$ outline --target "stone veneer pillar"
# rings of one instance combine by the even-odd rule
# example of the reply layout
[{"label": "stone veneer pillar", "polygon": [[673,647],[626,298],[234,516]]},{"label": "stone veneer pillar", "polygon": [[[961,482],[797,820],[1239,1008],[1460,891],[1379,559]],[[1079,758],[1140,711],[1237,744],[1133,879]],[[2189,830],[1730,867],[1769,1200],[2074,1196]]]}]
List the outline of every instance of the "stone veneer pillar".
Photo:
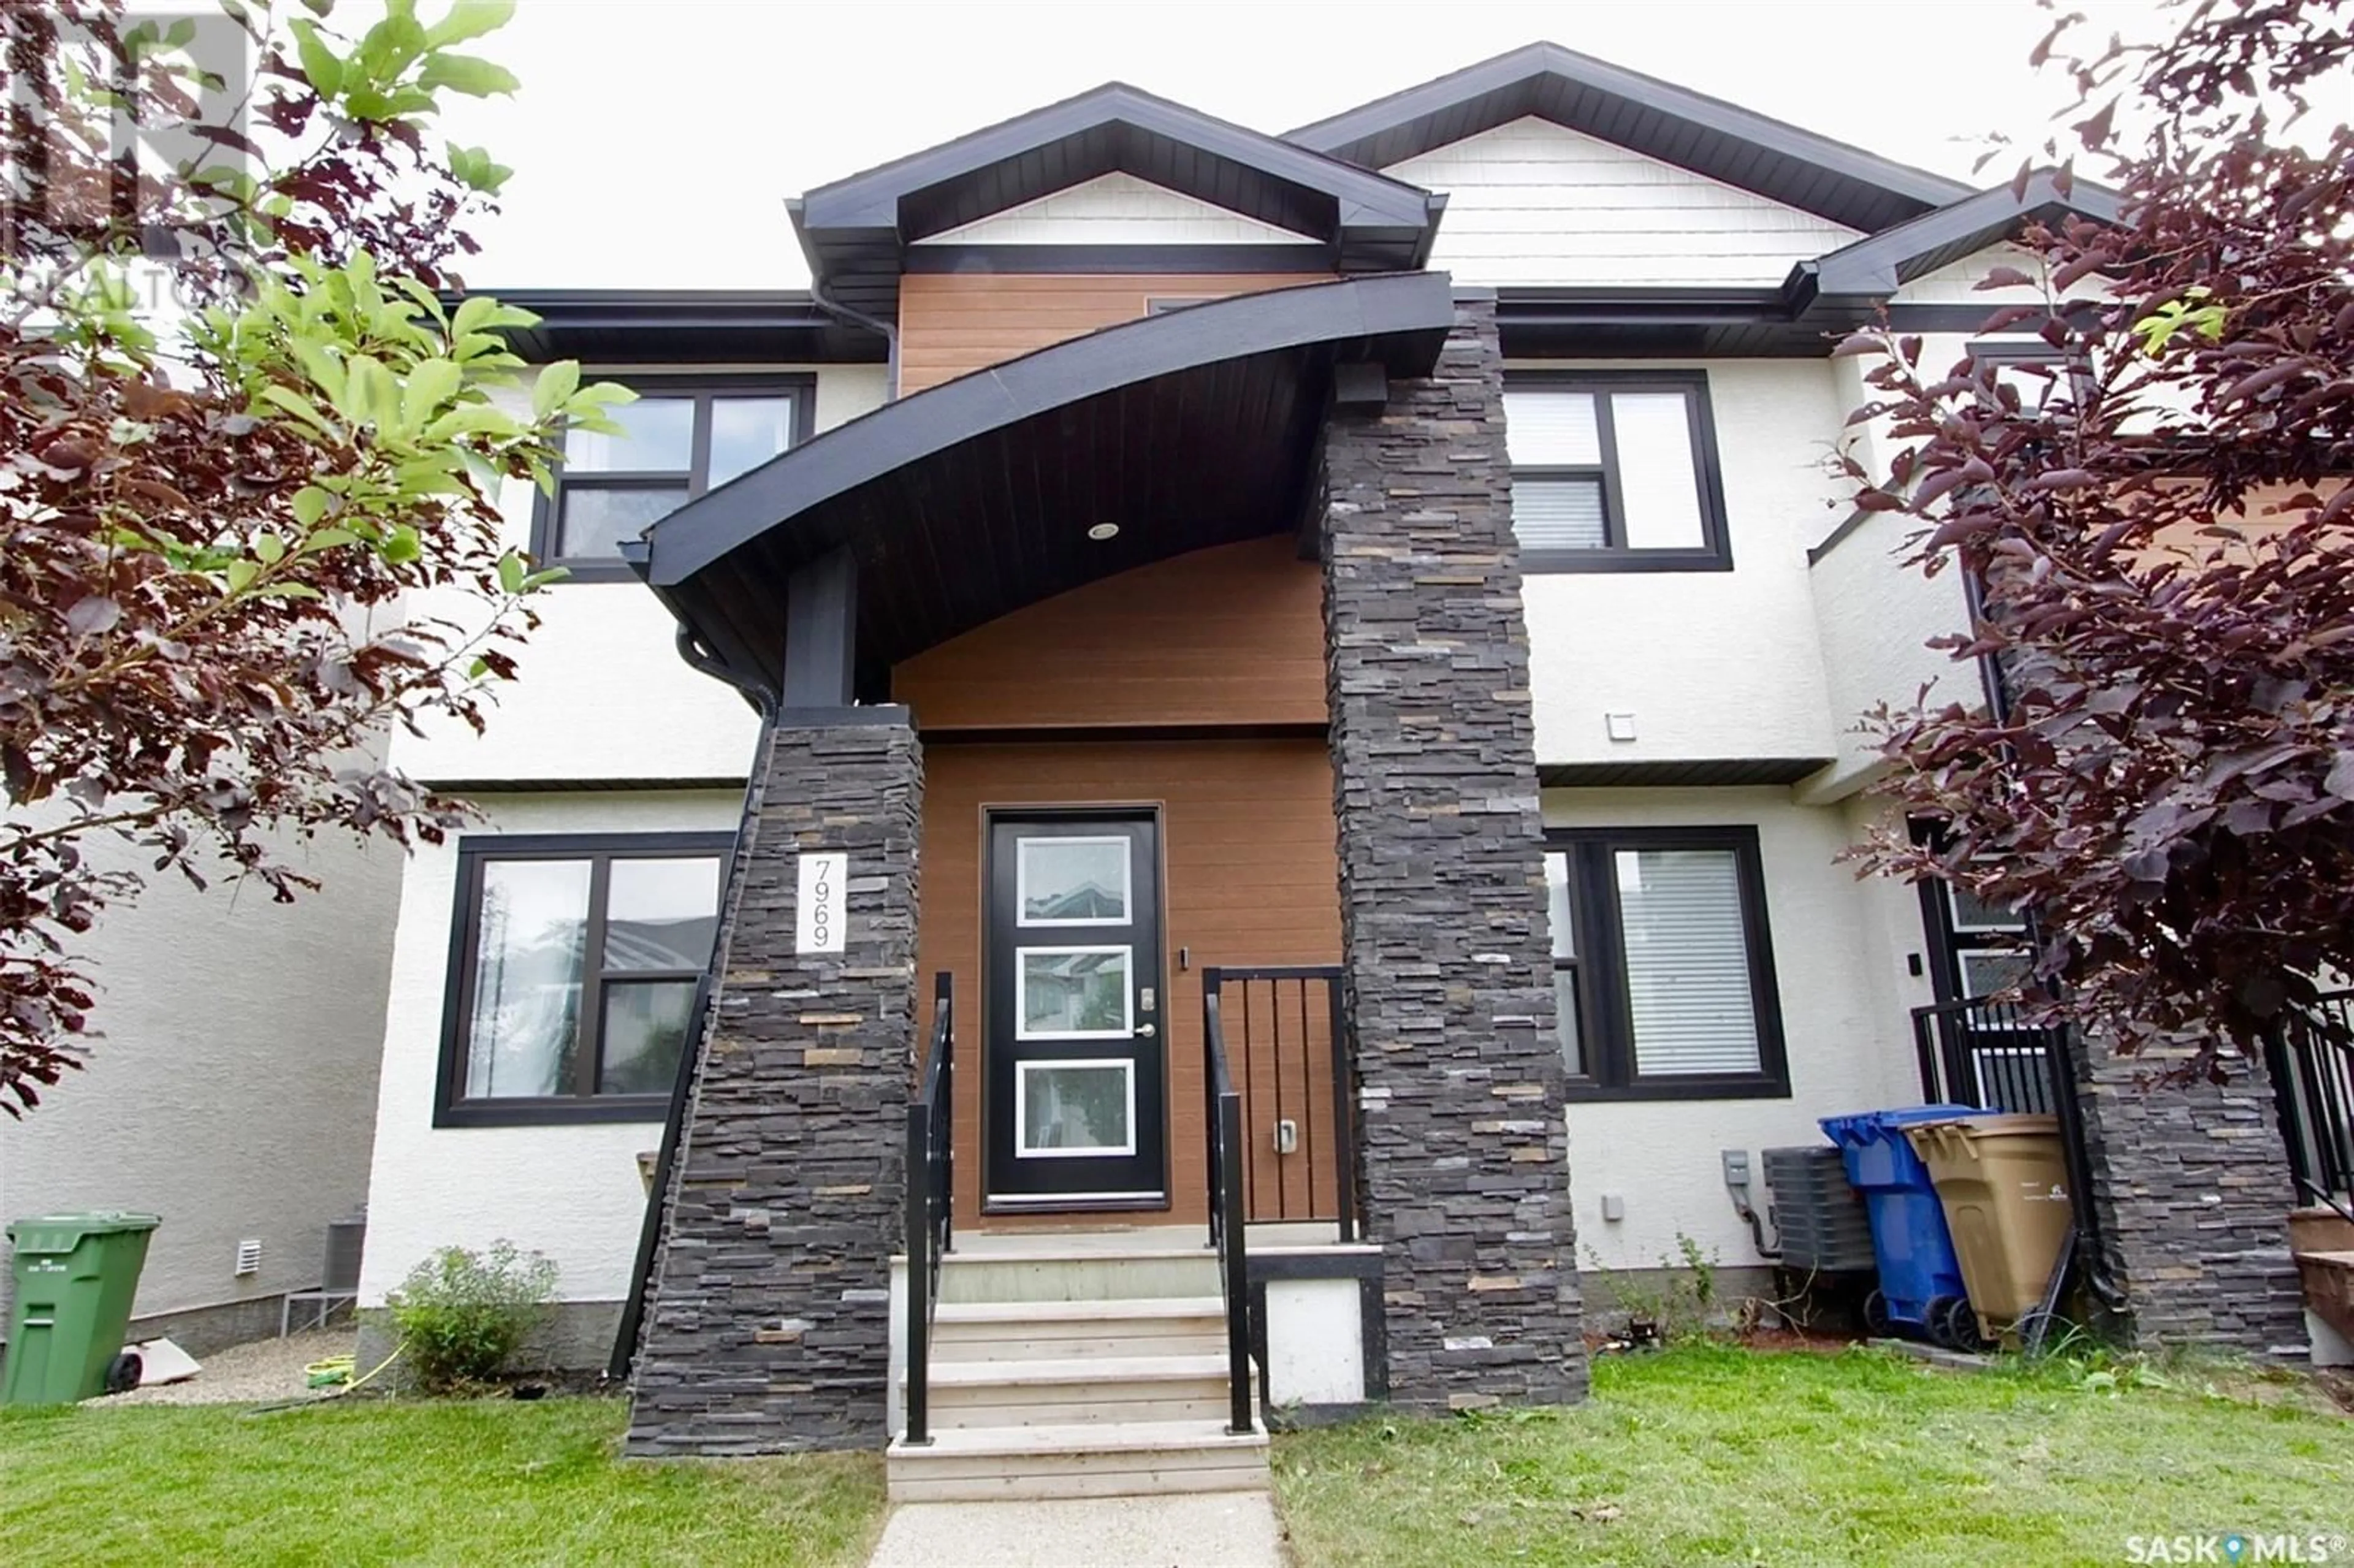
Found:
[{"label": "stone veneer pillar", "polygon": [[2301,1286],[2287,1244],[2286,1217],[2295,1202],[2270,1082],[2259,1065],[2242,1068],[2229,1084],[2160,1085],[2152,1081],[2179,1059],[2147,1051],[2125,1057],[2096,1038],[2079,1044],[2076,1061],[2095,1211],[2106,1267],[2127,1294],[2128,1331],[2139,1349],[2200,1346],[2265,1358],[2301,1359],[2308,1352]]},{"label": "stone veneer pillar", "polygon": [[[739,887],[728,930],[716,1016],[681,1137],[635,1375],[626,1451],[637,1455],[733,1455],[816,1448],[877,1447],[885,1440],[890,1257],[899,1249],[905,1113],[915,1035],[917,861],[922,781],[920,748],[904,707],[785,713],[770,736],[763,800],[737,850]],[[799,854],[829,850],[848,854],[844,951],[804,956],[795,953]]]},{"label": "stone veneer pillar", "polygon": [[1525,623],[1510,500],[1494,296],[1464,293],[1439,365],[1429,379],[1391,384],[1385,408],[1336,408],[1326,429],[1323,542],[1331,743],[1335,769],[1346,993],[1353,1020],[1370,1234],[1384,1248],[1389,1394],[1402,1406],[1437,1409],[1576,1399],[1585,1389],[1564,1107],[1564,1069],[1557,1044]]}]

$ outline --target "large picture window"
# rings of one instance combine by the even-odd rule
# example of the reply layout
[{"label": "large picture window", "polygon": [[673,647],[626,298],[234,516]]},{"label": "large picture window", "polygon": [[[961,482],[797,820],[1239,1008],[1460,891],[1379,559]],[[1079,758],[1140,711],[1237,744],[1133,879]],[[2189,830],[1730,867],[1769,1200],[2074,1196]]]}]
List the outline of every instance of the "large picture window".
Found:
[{"label": "large picture window", "polygon": [[565,566],[575,579],[596,580],[629,577],[617,549],[683,503],[734,479],[807,439],[811,428],[814,379],[806,376],[704,379],[647,378],[631,383],[639,399],[609,411],[620,433],[568,429],[554,495],[541,497],[534,528],[533,555],[541,563]]},{"label": "large picture window", "polygon": [[1548,833],[1547,864],[1563,1047],[1574,1094],[1596,1097],[1743,1097],[1787,1096],[1788,1082],[1756,834],[1749,828],[1559,830]]},{"label": "large picture window", "polygon": [[461,839],[453,949],[437,1119],[440,1125],[660,1118],[691,1028],[695,993],[712,956],[728,839],[726,834],[652,834],[596,837],[482,836]]},{"label": "large picture window", "polygon": [[1728,569],[1732,565],[1705,374],[1699,372],[1620,373],[1541,372],[1510,375],[1503,398],[1512,480],[1512,514],[1523,569],[1532,572]]}]

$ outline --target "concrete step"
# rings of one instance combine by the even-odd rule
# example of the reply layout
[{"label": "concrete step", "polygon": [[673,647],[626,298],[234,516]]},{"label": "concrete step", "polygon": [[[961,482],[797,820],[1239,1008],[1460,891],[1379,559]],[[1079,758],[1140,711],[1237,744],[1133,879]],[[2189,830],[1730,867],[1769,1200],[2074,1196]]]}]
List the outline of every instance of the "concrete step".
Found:
[{"label": "concrete step", "polygon": [[941,1261],[939,1300],[943,1305],[995,1302],[1081,1301],[1158,1298],[1204,1298],[1217,1295],[1222,1287],[1215,1254],[1199,1245],[1140,1244],[1112,1251],[1099,1245],[1058,1244],[1044,1236],[1032,1245],[998,1245],[985,1251],[951,1251]]},{"label": "concrete step", "polygon": [[2354,1340],[2354,1250],[2299,1251],[2296,1255],[2301,1277],[2306,1304],[2309,1310],[2342,1336]]},{"label": "concrete step", "polygon": [[1164,1356],[1083,1356],[1075,1358],[936,1362],[931,1370],[928,1410],[936,1429],[1018,1428],[1220,1419],[1230,1412],[1230,1389],[1226,1357],[1221,1353]]},{"label": "concrete step", "polygon": [[2354,1224],[2328,1205],[2314,1204],[2291,1211],[2288,1221],[2291,1249],[2295,1253],[2324,1253],[2354,1249]]},{"label": "concrete step", "polygon": [[943,1302],[935,1310],[930,1353],[935,1364],[1045,1358],[1224,1355],[1225,1330],[1223,1298],[1213,1296],[1148,1298],[1125,1300]]},{"label": "concrete step", "polygon": [[1263,1431],[1233,1436],[1215,1419],[945,1430],[922,1448],[894,1441],[886,1456],[889,1496],[894,1502],[1029,1499],[1265,1489],[1268,1487],[1267,1440]]}]

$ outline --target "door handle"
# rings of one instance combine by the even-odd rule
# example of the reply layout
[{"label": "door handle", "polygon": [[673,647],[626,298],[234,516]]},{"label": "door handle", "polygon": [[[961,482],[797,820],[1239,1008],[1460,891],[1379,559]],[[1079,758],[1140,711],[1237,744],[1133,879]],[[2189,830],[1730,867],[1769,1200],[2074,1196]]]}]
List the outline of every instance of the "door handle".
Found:
[{"label": "door handle", "polygon": [[1135,1026],[1134,1034],[1139,1037],[1153,1037],[1157,1035],[1157,1027],[1154,1022],[1148,1022]]}]

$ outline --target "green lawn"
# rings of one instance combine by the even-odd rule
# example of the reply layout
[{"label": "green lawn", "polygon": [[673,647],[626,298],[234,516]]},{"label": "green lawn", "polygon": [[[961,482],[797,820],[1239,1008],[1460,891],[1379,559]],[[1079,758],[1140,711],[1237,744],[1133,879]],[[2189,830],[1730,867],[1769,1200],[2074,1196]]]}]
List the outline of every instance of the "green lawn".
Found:
[{"label": "green lawn", "polygon": [[863,1563],[880,1521],[883,1504],[880,1454],[700,1464],[623,1464],[614,1457],[627,1407],[616,1399],[441,1403],[367,1401],[250,1417],[228,1407],[143,1407],[0,1414],[0,1559],[56,1568],[90,1564],[754,1564],[801,1568]]},{"label": "green lawn", "polygon": [[2111,1392],[2109,1378],[2052,1370],[1957,1374],[1880,1352],[1757,1354],[1704,1344],[1596,1363],[1594,1398],[1583,1407],[1437,1421],[1380,1419],[1282,1438],[1276,1454],[1278,1492],[1300,1568],[1529,1564],[2117,1564],[2128,1562],[2128,1536],[2280,1531],[2337,1539],[2329,1561],[2354,1562],[2354,1427],[2307,1391],[2238,1379],[2232,1398],[2209,1394],[2196,1376]]}]

